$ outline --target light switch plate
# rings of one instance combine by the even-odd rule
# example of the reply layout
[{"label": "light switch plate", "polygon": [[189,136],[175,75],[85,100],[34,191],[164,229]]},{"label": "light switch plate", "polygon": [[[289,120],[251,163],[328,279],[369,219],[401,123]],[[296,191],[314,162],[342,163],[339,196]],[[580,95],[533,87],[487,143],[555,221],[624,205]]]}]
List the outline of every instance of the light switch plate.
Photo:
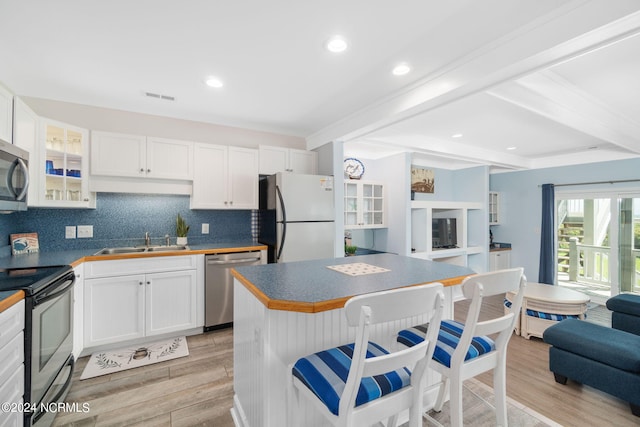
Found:
[{"label": "light switch plate", "polygon": [[93,236],[93,226],[91,225],[78,225],[77,228],[77,234],[78,238],[92,238]]},{"label": "light switch plate", "polygon": [[76,237],[76,227],[74,226],[66,226],[65,229],[65,238],[68,239],[75,239]]},{"label": "light switch plate", "polygon": [[202,223],[202,234],[209,234],[209,224],[207,223]]}]

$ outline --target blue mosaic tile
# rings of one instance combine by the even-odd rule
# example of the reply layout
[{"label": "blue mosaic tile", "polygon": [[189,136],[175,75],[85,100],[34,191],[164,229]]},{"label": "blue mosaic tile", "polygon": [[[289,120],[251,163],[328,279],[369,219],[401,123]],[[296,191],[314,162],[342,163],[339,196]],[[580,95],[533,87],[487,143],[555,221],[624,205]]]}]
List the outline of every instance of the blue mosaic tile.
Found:
[{"label": "blue mosaic tile", "polygon": [[[3,244],[9,246],[9,235],[14,233],[38,232],[41,251],[49,251],[83,249],[144,244],[145,232],[149,232],[153,244],[165,244],[164,236],[168,234],[172,244],[176,244],[175,221],[178,212],[191,227],[188,236],[189,244],[198,244],[252,240],[252,210],[189,210],[189,195],[154,195],[142,194],[98,193],[96,209],[58,209],[30,208],[25,212],[17,212],[0,216],[0,256],[3,251]],[[78,225],[93,225],[94,237],[85,239],[65,239],[65,227]],[[210,235],[201,234],[201,223],[208,223],[210,227]]]}]

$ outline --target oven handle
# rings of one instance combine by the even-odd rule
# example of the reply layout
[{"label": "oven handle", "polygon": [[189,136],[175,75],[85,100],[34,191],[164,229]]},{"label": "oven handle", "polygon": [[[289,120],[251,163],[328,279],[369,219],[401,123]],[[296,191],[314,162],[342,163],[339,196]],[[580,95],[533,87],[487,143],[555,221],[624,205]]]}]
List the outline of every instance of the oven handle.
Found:
[{"label": "oven handle", "polygon": [[[67,274],[69,275],[63,277],[58,283],[57,285],[52,285],[51,291],[46,291],[40,294],[37,294],[34,298],[33,306],[35,307],[38,305],[55,298],[64,293],[68,291],[68,289],[74,285],[75,281],[75,275],[72,273]],[[54,290],[56,292],[49,293]]]},{"label": "oven handle", "polygon": [[[58,392],[49,402],[58,402],[59,400],[64,394],[68,389],[72,380],[75,364],[75,359],[72,354],[68,361],[65,365],[70,365],[70,371],[69,375],[66,380],[64,385]],[[43,416],[48,413],[46,411],[42,411],[35,415],[31,423],[34,424]]]}]

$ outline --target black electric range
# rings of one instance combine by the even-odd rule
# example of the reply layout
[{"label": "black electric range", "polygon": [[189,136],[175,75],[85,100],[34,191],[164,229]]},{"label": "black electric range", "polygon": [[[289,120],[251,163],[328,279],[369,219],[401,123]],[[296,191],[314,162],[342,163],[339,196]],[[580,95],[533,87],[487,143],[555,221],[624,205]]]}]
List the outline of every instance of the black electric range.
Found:
[{"label": "black electric range", "polygon": [[68,265],[62,266],[52,266],[18,269],[0,270],[0,291],[23,290],[27,296],[32,296],[43,290],[52,283],[58,281],[58,279],[72,272],[72,268]]}]

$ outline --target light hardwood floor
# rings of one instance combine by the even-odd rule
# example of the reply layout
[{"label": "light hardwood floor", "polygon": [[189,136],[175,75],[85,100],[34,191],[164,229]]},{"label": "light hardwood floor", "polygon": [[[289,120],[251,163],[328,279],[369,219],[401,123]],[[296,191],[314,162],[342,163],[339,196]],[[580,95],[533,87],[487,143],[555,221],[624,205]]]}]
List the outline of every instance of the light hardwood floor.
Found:
[{"label": "light hardwood floor", "polygon": [[[232,405],[233,387],[233,364],[232,329],[225,329],[188,338],[190,353],[188,357],[96,378],[80,381],[79,377],[89,358],[81,358],[78,362],[73,385],[68,398],[70,402],[90,403],[90,412],[83,414],[58,414],[54,426],[127,426],[131,425],[150,426],[204,426],[227,427],[234,426],[229,411]],[[529,340],[514,335],[510,341],[508,352],[507,389],[509,397],[565,426],[631,426],[640,424],[640,418],[632,416],[627,403],[591,388],[570,382],[565,386],[556,383],[548,369],[548,345],[536,337]],[[502,297],[490,300],[483,312],[502,311]],[[463,320],[466,313],[466,303],[457,303],[455,313],[456,319]],[[477,377],[486,384],[492,386],[491,372]]]}]

